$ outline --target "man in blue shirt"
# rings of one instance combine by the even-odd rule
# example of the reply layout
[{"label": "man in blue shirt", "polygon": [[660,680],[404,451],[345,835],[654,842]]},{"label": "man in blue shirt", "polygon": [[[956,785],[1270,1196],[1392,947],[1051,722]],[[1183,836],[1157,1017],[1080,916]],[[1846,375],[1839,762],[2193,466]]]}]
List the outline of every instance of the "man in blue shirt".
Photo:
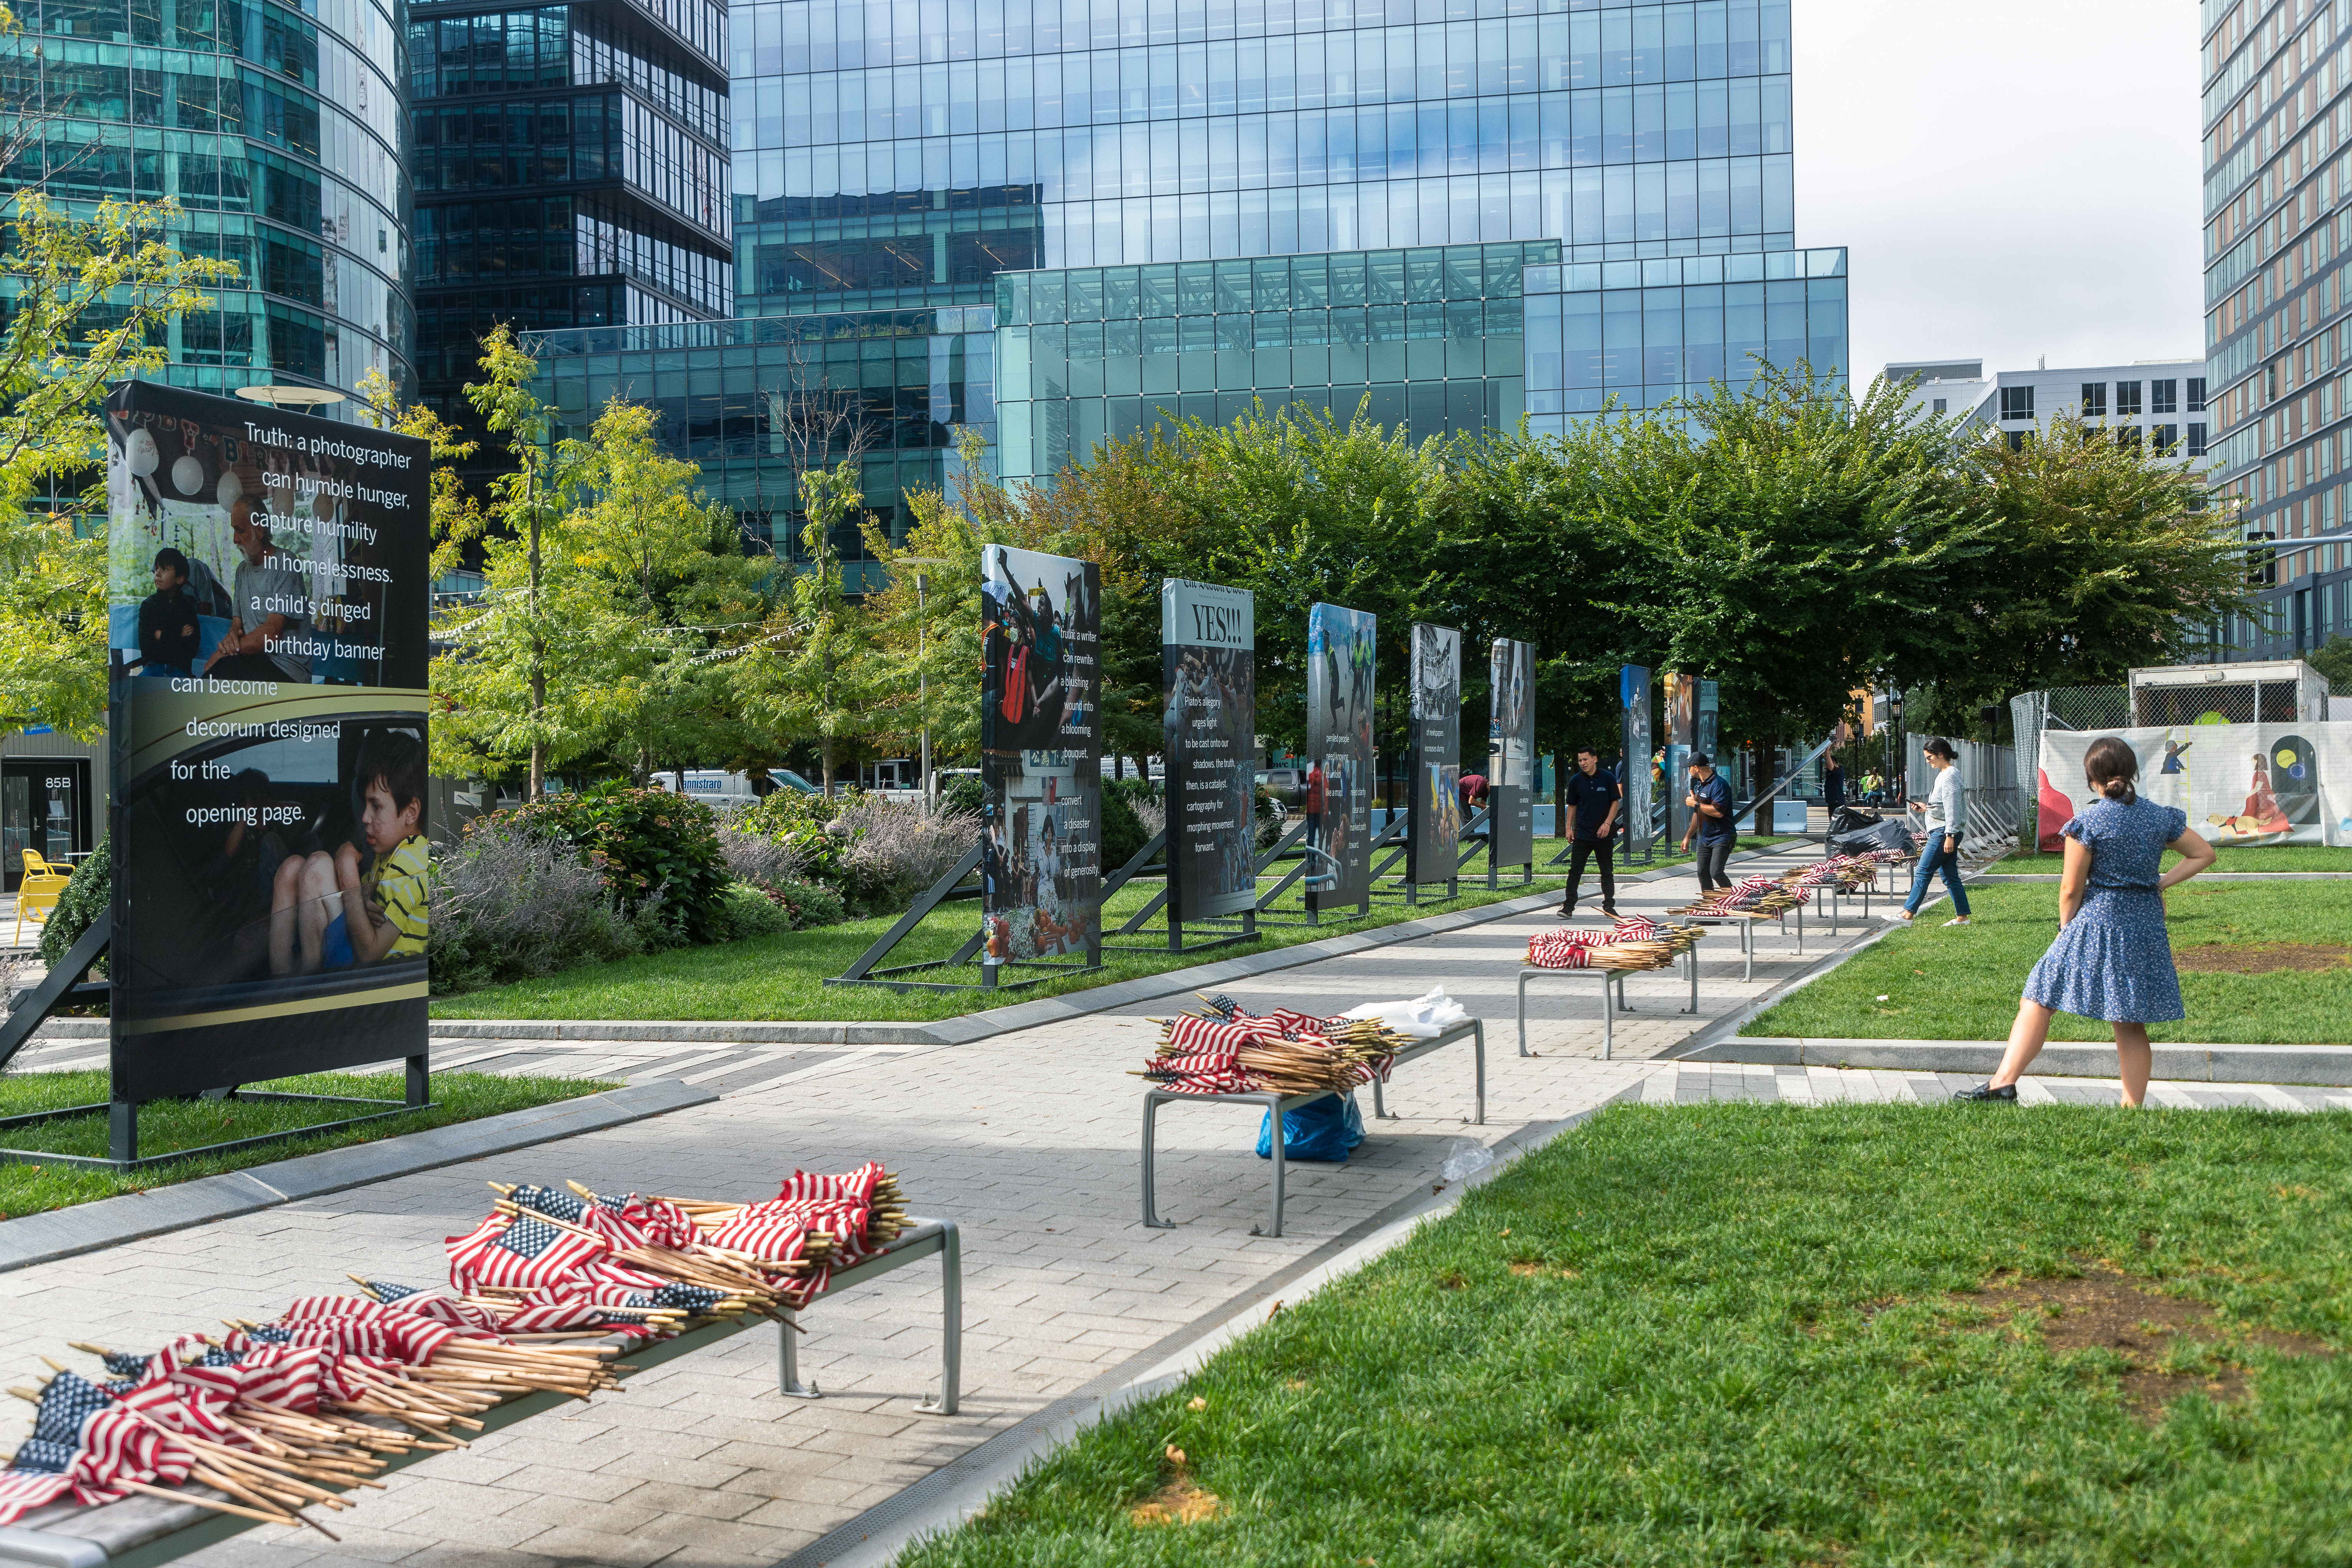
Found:
[{"label": "man in blue shirt", "polygon": [[1589,858],[1598,854],[1604,914],[1615,917],[1612,840],[1619,814],[1622,788],[1612,775],[1599,767],[1597,754],[1591,747],[1581,747],[1576,752],[1577,772],[1569,778],[1565,792],[1571,816],[1572,856],[1560,918],[1572,918],[1578,900],[1580,884]]},{"label": "man in blue shirt", "polygon": [[1730,790],[1705,753],[1694,752],[1688,762],[1690,786],[1685,803],[1691,814],[1682,846],[1687,852],[1695,836],[1698,844],[1696,865],[1702,897],[1718,889],[1729,889],[1727,863],[1737,837],[1733,821],[1734,803]]}]

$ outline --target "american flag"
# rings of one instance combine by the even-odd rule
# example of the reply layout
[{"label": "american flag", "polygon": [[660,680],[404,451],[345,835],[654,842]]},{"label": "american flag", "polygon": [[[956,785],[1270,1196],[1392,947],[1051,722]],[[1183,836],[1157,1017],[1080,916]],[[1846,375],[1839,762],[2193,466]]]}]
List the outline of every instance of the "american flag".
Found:
[{"label": "american flag", "polygon": [[467,1293],[487,1286],[530,1289],[562,1283],[589,1263],[610,1255],[611,1248],[599,1240],[559,1228],[537,1218],[493,1214],[470,1234],[446,1239],[453,1287]]},{"label": "american flag", "polygon": [[879,1162],[871,1162],[844,1175],[830,1175],[797,1170],[781,1186],[777,1201],[787,1203],[811,1201],[846,1202],[870,1206],[876,1187],[886,1173]]},{"label": "american flag", "polygon": [[137,1415],[117,1404],[106,1391],[71,1373],[60,1373],[48,1385],[40,1401],[33,1438],[22,1447],[8,1469],[0,1472],[0,1525],[12,1523],[32,1510],[68,1497],[84,1505],[114,1500],[125,1494],[112,1483],[125,1479],[176,1485],[188,1478],[193,1458],[186,1449]]},{"label": "american flag", "polygon": [[479,1309],[441,1293],[438,1287],[429,1290],[378,1280],[360,1280],[363,1288],[373,1292],[385,1306],[457,1328],[487,1330],[495,1326],[490,1316]]}]

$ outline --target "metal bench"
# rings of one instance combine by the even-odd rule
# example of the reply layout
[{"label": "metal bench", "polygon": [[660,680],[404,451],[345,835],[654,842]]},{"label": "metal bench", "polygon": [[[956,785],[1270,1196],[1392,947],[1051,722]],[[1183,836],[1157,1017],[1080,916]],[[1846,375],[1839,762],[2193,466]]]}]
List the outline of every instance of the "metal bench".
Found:
[{"label": "metal bench", "polygon": [[[1141,1224],[1150,1228],[1175,1228],[1175,1223],[1157,1217],[1155,1203],[1156,1112],[1162,1104],[1246,1104],[1261,1107],[1268,1113],[1272,1130],[1272,1181],[1270,1219],[1265,1226],[1253,1226],[1251,1234],[1276,1237],[1282,1235],[1286,1152],[1283,1113],[1328,1099],[1341,1097],[1335,1090],[1285,1096],[1275,1092],[1195,1094],[1154,1088],[1145,1093],[1141,1141]],[[1472,1019],[1398,1052],[1391,1068],[1401,1067],[1466,1038],[1474,1042],[1475,1061],[1476,1123],[1486,1122],[1486,1050],[1482,1020]],[[1385,1111],[1381,1080],[1373,1079],[1374,1120],[1396,1119]]]},{"label": "metal bench", "polygon": [[[169,1563],[258,1526],[259,1522],[151,1495],[135,1494],[122,1500],[88,1508],[62,1502],[29,1513],[16,1526],[0,1526],[0,1563],[38,1564],[45,1568],[142,1568]],[[926,1414],[954,1415],[959,1409],[961,1324],[960,1232],[954,1221],[910,1217],[908,1228],[878,1255],[832,1274],[828,1294],[856,1287],[921,1259],[938,1256],[942,1272],[941,1387],[939,1396],[917,1406]],[[634,1373],[677,1359],[742,1332],[766,1320],[721,1320],[669,1339],[651,1342],[610,1338]],[[547,1411],[577,1403],[572,1395],[542,1391],[509,1400],[478,1415],[484,1433],[496,1431]],[[819,1398],[817,1388],[800,1381],[797,1365],[798,1314],[787,1312],[778,1330],[780,1392],[794,1397]],[[430,1450],[389,1456],[382,1475],[432,1458]],[[350,1515],[354,1523],[367,1523],[364,1500]],[[207,1498],[220,1496],[207,1488],[194,1488]]]},{"label": "metal bench", "polygon": [[[1536,1056],[1528,1047],[1526,1002],[1528,984],[1534,979],[1557,976],[1601,977],[1602,983],[1603,1060],[1613,1059],[1613,1015],[1619,1012],[1631,1013],[1636,1010],[1625,998],[1623,984],[1627,972],[1605,969],[1559,969],[1527,967],[1519,971],[1517,986],[1517,1016],[1519,1056]],[[1690,1003],[1680,1012],[1695,1015],[1698,1010],[1698,961],[1696,945],[1693,945],[1682,957],[1689,972]]]}]

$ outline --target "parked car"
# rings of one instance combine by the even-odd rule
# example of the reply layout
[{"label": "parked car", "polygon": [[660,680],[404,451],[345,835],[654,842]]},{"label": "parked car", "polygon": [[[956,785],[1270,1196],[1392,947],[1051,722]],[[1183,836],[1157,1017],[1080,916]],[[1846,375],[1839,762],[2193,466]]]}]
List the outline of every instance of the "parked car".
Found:
[{"label": "parked car", "polygon": [[1276,800],[1286,807],[1295,807],[1303,802],[1306,784],[1305,771],[1295,768],[1268,768],[1257,770],[1257,782],[1260,788],[1272,793]]}]

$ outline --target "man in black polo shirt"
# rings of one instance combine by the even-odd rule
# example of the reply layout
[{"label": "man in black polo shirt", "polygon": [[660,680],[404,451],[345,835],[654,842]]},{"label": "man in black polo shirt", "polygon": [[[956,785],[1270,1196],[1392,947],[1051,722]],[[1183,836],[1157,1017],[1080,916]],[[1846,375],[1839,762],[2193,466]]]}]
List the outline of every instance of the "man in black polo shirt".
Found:
[{"label": "man in black polo shirt", "polygon": [[1598,855],[1603,913],[1615,917],[1612,838],[1622,799],[1622,788],[1611,775],[1599,768],[1597,754],[1591,747],[1580,747],[1576,753],[1577,770],[1568,781],[1566,795],[1571,816],[1572,855],[1560,918],[1574,916],[1580,884],[1589,858]]}]

